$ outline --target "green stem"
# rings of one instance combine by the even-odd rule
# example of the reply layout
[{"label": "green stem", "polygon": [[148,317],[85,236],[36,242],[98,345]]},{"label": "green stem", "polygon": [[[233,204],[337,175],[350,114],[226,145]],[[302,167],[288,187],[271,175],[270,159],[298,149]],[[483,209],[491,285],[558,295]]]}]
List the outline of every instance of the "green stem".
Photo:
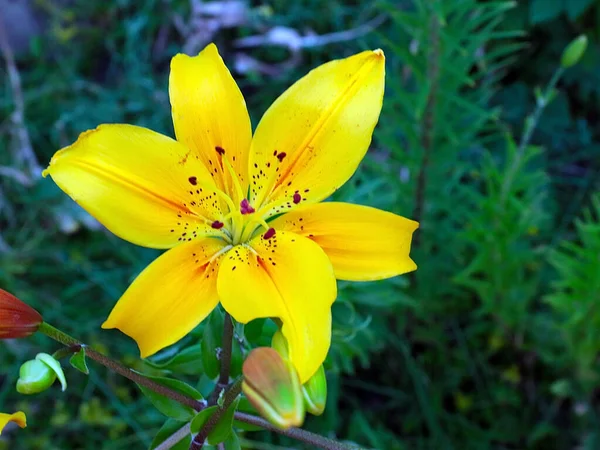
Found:
[{"label": "green stem", "polygon": [[243,379],[241,376],[224,394],[223,401],[219,408],[207,421],[199,432],[194,438],[190,446],[190,450],[201,450],[205,441],[210,433],[214,428],[230,406],[235,400],[241,392]]},{"label": "green stem", "polygon": [[99,353],[88,346],[45,322],[40,325],[39,331],[60,343],[66,346],[75,354],[81,347],[85,347],[86,356],[113,371],[133,381],[138,384],[154,391],[161,395],[172,399],[197,411],[200,411],[206,407],[206,402],[199,401],[166,387],[142,375],[135,372],[129,368]]},{"label": "green stem", "polygon": [[359,447],[346,445],[339,442],[299,428],[280,429],[264,419],[260,417],[241,412],[237,412],[233,415],[236,420],[264,428],[265,429],[291,438],[309,444],[313,447],[328,450],[355,450],[361,448]]},{"label": "green stem", "polygon": [[563,74],[565,69],[560,66],[554,73],[550,81],[544,91],[536,101],[536,107],[533,113],[526,119],[524,132],[522,136],[514,158],[511,165],[508,169],[501,188],[501,204],[504,204],[515,177],[519,169],[525,150],[529,143],[545,109],[548,104],[556,86]]}]

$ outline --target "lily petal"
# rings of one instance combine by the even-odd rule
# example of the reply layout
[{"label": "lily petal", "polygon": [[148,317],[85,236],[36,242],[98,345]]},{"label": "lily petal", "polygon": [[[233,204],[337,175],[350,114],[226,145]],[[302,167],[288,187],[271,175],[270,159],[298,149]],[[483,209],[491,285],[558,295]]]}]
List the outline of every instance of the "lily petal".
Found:
[{"label": "lily petal", "polygon": [[271,224],[275,229],[291,231],[308,237],[321,246],[330,259],[338,279],[356,281],[378,280],[391,277],[415,270],[417,266],[409,256],[412,234],[418,227],[418,223],[397,215],[371,207],[335,202],[327,202],[299,208],[275,219]]},{"label": "lily petal", "polygon": [[9,422],[13,422],[17,424],[20,428],[24,428],[27,426],[26,421],[26,415],[20,411],[12,414],[0,413],[0,436],[3,430]]},{"label": "lily petal", "polygon": [[250,154],[251,203],[256,208],[263,208],[263,215],[284,212],[299,204],[317,203],[327,197],[349,179],[366,153],[381,110],[384,87],[384,56],[381,50],[363,52],[345,59],[332,61],[315,69],[294,84],[272,104],[259,123],[252,142]]},{"label": "lily petal", "polygon": [[135,340],[139,346],[142,358],[149,356],[181,339],[207,316],[218,303],[216,284],[219,265],[226,244],[219,239],[205,238],[178,246],[166,252],[146,268],[133,282],[115,306],[102,328],[117,328]]},{"label": "lily petal", "polygon": [[74,144],[59,151],[54,155],[44,175],[50,174],[58,186],[117,236],[141,246],[157,248],[169,248],[194,236],[221,235],[221,231],[212,228],[210,224],[223,216],[213,180],[202,163],[193,156],[183,145],[168,137],[144,128],[130,125],[114,124],[100,126],[96,129],[82,133]]},{"label": "lily petal", "polygon": [[243,199],[247,190],[248,153],[252,135],[251,125],[244,98],[237,85],[221,58],[215,45],[211,43],[198,55],[193,58],[180,53],[172,59],[169,83],[169,91],[172,108],[172,116],[177,139],[195,152],[213,175],[219,187],[230,195],[239,204],[238,194],[233,180],[224,160],[231,165],[240,182]]},{"label": "lily petal", "polygon": [[247,245],[236,246],[228,252],[221,264],[217,285],[222,305],[238,322],[245,323],[257,318],[276,317],[283,321],[282,331],[289,344],[290,359],[298,371],[302,383],[306,382],[318,369],[325,359],[330,346],[331,334],[331,306],[335,299],[337,291],[334,275],[328,258],[318,245],[308,239],[290,232],[278,231],[268,239],[264,239],[265,234],[256,237]]}]

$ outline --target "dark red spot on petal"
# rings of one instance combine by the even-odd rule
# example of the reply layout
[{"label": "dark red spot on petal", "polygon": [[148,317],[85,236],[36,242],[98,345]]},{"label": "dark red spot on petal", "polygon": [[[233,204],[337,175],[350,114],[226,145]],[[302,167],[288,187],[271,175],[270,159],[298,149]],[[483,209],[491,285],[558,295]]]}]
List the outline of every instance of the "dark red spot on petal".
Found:
[{"label": "dark red spot on petal", "polygon": [[299,204],[302,199],[301,195],[297,192],[293,194],[293,200],[294,204]]},{"label": "dark red spot on petal", "polygon": [[269,228],[265,234],[263,235],[263,239],[265,239],[267,240],[271,238],[275,235],[276,231],[274,228]]},{"label": "dark red spot on petal", "polygon": [[211,226],[212,228],[217,229],[221,229],[224,225],[223,223],[217,220],[211,224]]},{"label": "dark red spot on petal", "polygon": [[255,210],[249,203],[247,199],[243,199],[240,204],[240,210],[242,214],[248,214],[253,213],[256,211]]},{"label": "dark red spot on petal", "polygon": [[223,155],[225,153],[225,149],[219,146],[216,146],[215,149],[220,155]]},{"label": "dark red spot on petal", "polygon": [[188,180],[192,185],[197,185],[197,177],[193,176],[191,177],[189,177]]},{"label": "dark red spot on petal", "polygon": [[286,157],[286,153],[284,152],[280,152],[282,153],[277,154],[277,157],[280,162]]}]

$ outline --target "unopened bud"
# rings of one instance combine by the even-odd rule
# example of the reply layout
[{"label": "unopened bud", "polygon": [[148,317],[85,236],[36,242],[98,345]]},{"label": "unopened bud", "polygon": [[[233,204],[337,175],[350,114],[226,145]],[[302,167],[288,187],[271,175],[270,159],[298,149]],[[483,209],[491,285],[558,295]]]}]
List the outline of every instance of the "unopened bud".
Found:
[{"label": "unopened bud", "polygon": [[304,420],[305,412],[301,386],[298,374],[291,362],[284,360],[278,352],[271,348],[261,347],[253,350],[246,359],[243,366],[244,381],[242,387],[243,391],[252,405],[256,408],[263,417],[275,425],[283,429],[295,426],[300,426]]},{"label": "unopened bud", "polygon": [[0,436],[3,430],[9,422],[16,423],[20,428],[24,428],[27,426],[25,414],[20,411],[12,414],[0,413]]},{"label": "unopened bud", "polygon": [[565,69],[573,66],[578,63],[585,52],[587,47],[588,41],[587,37],[585,35],[581,35],[575,39],[567,46],[563,52],[561,59],[561,66]]},{"label": "unopened bud", "polygon": [[325,410],[327,395],[327,382],[324,367],[321,365],[317,372],[302,386],[302,392],[306,409],[309,412],[314,415],[321,415]]},{"label": "unopened bud", "polygon": [[20,368],[19,377],[17,381],[16,388],[17,392],[24,394],[36,394],[44,391],[51,387],[58,377],[62,386],[62,391],[66,390],[67,385],[64,373],[59,363],[50,355],[43,353],[36,355],[36,359],[25,362]]},{"label": "unopened bud", "polygon": [[34,309],[4,290],[0,289],[0,339],[9,339],[26,337],[35,333],[43,321],[41,315]]},{"label": "unopened bud", "polygon": [[274,333],[272,338],[271,347],[277,351],[284,359],[289,359],[289,352],[287,342],[280,329]]}]

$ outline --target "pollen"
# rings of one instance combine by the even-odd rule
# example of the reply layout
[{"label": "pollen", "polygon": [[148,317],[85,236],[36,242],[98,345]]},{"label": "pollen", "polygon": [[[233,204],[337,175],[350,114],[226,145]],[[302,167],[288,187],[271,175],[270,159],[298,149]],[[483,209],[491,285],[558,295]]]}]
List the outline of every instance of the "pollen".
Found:
[{"label": "pollen", "polygon": [[276,231],[274,228],[269,228],[265,234],[263,235],[263,239],[267,240],[272,238],[275,235]]},{"label": "pollen", "polygon": [[255,210],[249,203],[247,199],[243,199],[240,204],[240,212],[244,215],[246,214],[250,214],[255,212]]}]

